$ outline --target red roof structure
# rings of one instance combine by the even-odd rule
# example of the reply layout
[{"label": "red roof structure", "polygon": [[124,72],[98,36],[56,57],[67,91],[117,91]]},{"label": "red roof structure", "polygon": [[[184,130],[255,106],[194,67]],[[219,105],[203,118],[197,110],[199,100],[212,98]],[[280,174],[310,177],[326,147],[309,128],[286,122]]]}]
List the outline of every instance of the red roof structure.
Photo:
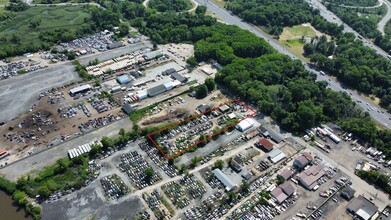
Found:
[{"label": "red roof structure", "polygon": [[273,148],[273,143],[267,139],[265,138],[260,138],[258,143],[260,143],[258,144],[262,147],[267,151],[271,151]]}]

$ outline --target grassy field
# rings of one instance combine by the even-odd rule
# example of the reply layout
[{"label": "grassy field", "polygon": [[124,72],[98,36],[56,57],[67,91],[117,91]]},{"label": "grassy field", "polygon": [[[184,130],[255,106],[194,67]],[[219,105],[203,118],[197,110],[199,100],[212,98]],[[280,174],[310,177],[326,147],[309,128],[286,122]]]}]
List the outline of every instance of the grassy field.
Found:
[{"label": "grassy field", "polygon": [[224,6],[226,2],[223,0],[211,0],[212,2],[223,8],[224,8]]},{"label": "grassy field", "polygon": [[[0,37],[5,37],[9,38],[14,33],[20,33],[21,40],[22,44],[39,43],[39,35],[41,32],[53,30],[57,28],[65,28],[71,31],[79,29],[81,24],[85,24],[84,19],[90,16],[81,6],[58,6],[54,7],[32,7],[25,11],[21,12],[10,22],[0,24]],[[34,18],[39,18],[41,21],[40,26],[34,29],[30,28],[30,21]]]},{"label": "grassy field", "polygon": [[316,36],[316,32],[314,31],[312,27],[308,26],[300,25],[296,25],[298,26],[286,27],[284,28],[282,34],[280,35],[280,39],[282,40],[286,40],[294,38],[299,38],[302,36],[314,37]]},{"label": "grassy field", "polygon": [[309,62],[309,59],[303,56],[304,51],[303,46],[304,48],[304,44],[298,39],[293,39],[295,40],[286,40],[280,41],[283,45],[283,46],[296,55],[305,60],[308,62]]},{"label": "grassy field", "polygon": [[0,0],[0,5],[4,5],[9,3],[9,0]]}]

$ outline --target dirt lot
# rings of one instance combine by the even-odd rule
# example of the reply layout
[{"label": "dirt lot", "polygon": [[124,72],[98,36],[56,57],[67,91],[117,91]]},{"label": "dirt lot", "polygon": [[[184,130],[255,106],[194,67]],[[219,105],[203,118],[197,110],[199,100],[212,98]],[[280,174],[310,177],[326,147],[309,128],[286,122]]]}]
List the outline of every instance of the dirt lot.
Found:
[{"label": "dirt lot", "polygon": [[[2,137],[0,141],[0,147],[8,151],[11,155],[1,161],[9,163],[17,159],[42,150],[55,144],[60,143],[70,138],[90,130],[99,127],[98,123],[94,124],[96,118],[106,117],[103,121],[109,118],[113,120],[118,119],[124,115],[119,108],[111,106],[109,110],[100,113],[92,107],[91,103],[87,103],[87,98],[91,98],[92,94],[75,100],[67,94],[71,88],[66,88],[61,91],[56,91],[52,93],[47,93],[45,96],[39,97],[39,102],[31,107],[30,112],[15,119],[0,127],[0,133]],[[90,113],[90,117],[85,114],[79,105],[85,105],[88,109]],[[103,100],[104,104],[108,105],[107,100]],[[84,128],[79,127],[82,123]],[[108,117],[109,113],[113,115]]]},{"label": "dirt lot", "polygon": [[[229,99],[223,95],[216,99],[211,100],[211,98],[221,93],[218,91],[214,91],[205,98],[203,99],[196,99],[191,97],[186,94],[180,96],[184,102],[178,102],[178,98],[174,98],[167,101],[161,103],[155,108],[140,120],[138,124],[141,128],[145,127],[146,125],[151,126],[156,126],[162,124],[168,123],[169,122],[173,122],[172,117],[175,114],[172,112],[185,112],[185,114],[195,114],[196,109],[199,105],[207,103],[216,107],[221,104],[229,101]],[[158,118],[167,120],[161,120],[157,123],[151,123]],[[142,100],[141,106],[143,102]]]}]

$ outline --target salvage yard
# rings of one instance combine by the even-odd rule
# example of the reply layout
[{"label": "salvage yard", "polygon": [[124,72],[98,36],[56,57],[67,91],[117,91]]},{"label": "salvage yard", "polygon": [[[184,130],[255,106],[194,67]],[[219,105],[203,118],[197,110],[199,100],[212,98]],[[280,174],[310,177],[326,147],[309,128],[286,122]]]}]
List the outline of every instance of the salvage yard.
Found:
[{"label": "salvage yard", "polygon": [[31,107],[30,112],[11,121],[5,126],[0,127],[0,133],[4,138],[1,140],[0,145],[11,155],[3,160],[8,163],[20,158],[40,151],[59,143],[63,142],[72,137],[77,136],[96,128],[106,125],[111,122],[119,120],[125,116],[119,108],[117,104],[104,97],[97,95],[99,91],[92,91],[73,97],[68,94],[70,88],[53,89],[42,93],[38,98],[39,102]]}]

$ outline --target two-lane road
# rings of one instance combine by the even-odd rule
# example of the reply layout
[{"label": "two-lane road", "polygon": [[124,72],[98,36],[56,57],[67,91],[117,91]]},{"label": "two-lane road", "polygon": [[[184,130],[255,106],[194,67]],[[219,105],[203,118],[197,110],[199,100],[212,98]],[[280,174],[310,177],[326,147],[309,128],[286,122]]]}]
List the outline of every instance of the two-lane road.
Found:
[{"label": "two-lane road", "polygon": [[[225,9],[217,5],[209,0],[195,0],[201,5],[205,5],[208,11],[213,14],[216,18],[225,23],[235,25],[242,29],[248,30],[253,33],[257,36],[264,39],[273,47],[278,51],[289,56],[294,59],[297,59],[301,61],[305,64],[306,69],[317,74],[317,80],[323,80],[328,82],[330,88],[336,91],[344,91],[348,93],[356,103],[360,106],[365,110],[370,109],[369,113],[372,117],[375,120],[387,128],[391,128],[391,115],[384,110],[373,104],[367,101],[355,91],[348,89],[344,89],[339,82],[335,81],[333,77],[326,75],[321,75],[319,71],[309,68],[305,60],[304,60],[287,50],[277,41],[271,37],[255,26],[242,21],[242,19],[232,14]],[[333,19],[333,14],[329,15],[332,21]],[[379,50],[384,54],[386,52]],[[350,31],[348,30],[345,27],[345,31]]]}]

